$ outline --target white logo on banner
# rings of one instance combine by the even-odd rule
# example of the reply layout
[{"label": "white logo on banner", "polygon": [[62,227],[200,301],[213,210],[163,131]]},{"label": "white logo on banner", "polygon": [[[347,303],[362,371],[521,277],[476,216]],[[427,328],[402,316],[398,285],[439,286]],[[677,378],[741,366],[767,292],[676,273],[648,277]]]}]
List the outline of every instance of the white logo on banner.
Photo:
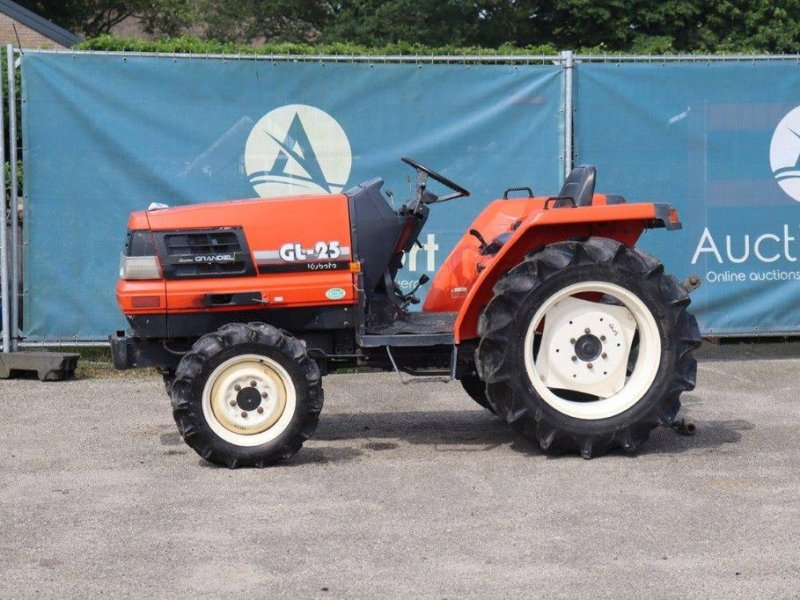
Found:
[{"label": "white logo on banner", "polygon": [[772,137],[770,148],[770,161],[773,174],[781,188],[794,200],[800,201],[800,107],[796,107],[783,118],[778,125]]},{"label": "white logo on banner", "polygon": [[350,174],[352,159],[350,144],[345,132],[336,120],[325,112],[313,106],[294,104],[280,107],[268,113],[256,123],[246,142],[244,159],[246,171],[254,188],[260,197],[266,198],[286,195],[320,193],[338,193],[343,189]]}]

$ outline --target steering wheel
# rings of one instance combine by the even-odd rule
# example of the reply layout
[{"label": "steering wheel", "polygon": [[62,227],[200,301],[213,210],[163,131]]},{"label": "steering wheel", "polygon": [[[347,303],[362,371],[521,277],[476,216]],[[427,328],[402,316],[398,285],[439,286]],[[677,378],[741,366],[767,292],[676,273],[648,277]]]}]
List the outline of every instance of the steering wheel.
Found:
[{"label": "steering wheel", "polygon": [[[414,207],[414,211],[418,208],[420,204],[432,204],[436,202],[442,202],[462,197],[470,197],[470,192],[442,175],[408,157],[401,157],[401,160],[415,169],[418,173],[417,182],[417,198]],[[438,182],[451,189],[454,193],[438,197],[426,191],[427,177],[429,177]]]}]

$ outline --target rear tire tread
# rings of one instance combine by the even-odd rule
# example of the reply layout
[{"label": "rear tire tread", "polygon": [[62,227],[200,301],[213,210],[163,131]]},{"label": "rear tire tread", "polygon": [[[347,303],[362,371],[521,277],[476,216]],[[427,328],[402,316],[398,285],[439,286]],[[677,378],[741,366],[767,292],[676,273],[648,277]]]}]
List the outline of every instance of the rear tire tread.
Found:
[{"label": "rear tire tread", "polygon": [[[589,238],[584,241],[568,241],[556,243],[530,255],[495,284],[494,296],[479,319],[478,332],[481,340],[476,351],[476,364],[479,376],[485,381],[489,401],[514,430],[549,452],[579,452],[585,459],[600,455],[611,449],[620,447],[630,454],[636,453],[656,425],[670,425],[675,422],[680,406],[680,393],[694,389],[696,377],[696,361],[692,353],[702,343],[696,320],[686,309],[690,302],[688,293],[673,276],[665,273],[662,263],[650,255],[607,238]],[[542,409],[534,407],[517,384],[528,375],[515,372],[508,353],[511,334],[517,323],[523,304],[535,290],[568,266],[611,265],[641,279],[653,296],[659,298],[666,311],[657,318],[666,320],[674,332],[673,369],[667,369],[667,380],[660,383],[663,393],[647,413],[634,422],[627,422],[615,431],[602,432],[571,431],[561,426]]]},{"label": "rear tire tread", "polygon": [[460,380],[462,386],[467,393],[477,404],[496,415],[496,411],[492,406],[486,393],[486,384],[478,377],[476,373],[467,373],[462,376]]}]

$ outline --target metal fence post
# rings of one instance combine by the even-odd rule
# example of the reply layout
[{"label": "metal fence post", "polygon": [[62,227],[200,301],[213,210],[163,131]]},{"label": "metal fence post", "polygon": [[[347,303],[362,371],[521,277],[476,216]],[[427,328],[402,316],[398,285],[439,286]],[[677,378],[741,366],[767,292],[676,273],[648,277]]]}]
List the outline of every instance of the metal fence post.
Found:
[{"label": "metal fence post", "polygon": [[[0,296],[2,300],[2,346],[4,352],[10,352],[11,346],[9,292],[10,287],[8,279],[7,223],[5,169],[5,139],[4,116],[4,98],[0,97],[0,165],[3,169],[2,204],[0,212]],[[0,51],[0,61],[2,58],[2,51]]]},{"label": "metal fence post", "polygon": [[564,90],[565,97],[564,102],[564,157],[565,179],[572,170],[573,162],[573,87],[574,57],[573,51],[569,50],[561,51],[561,57],[565,71]]},{"label": "metal fence post", "polygon": [[19,265],[18,214],[17,158],[17,133],[16,110],[15,71],[13,45],[9,44],[7,48],[8,105],[9,133],[9,144],[11,221],[11,246],[12,268],[9,295],[11,302],[10,328],[12,332],[10,350],[15,352],[18,348],[19,324],[19,298],[18,293],[20,281]]}]

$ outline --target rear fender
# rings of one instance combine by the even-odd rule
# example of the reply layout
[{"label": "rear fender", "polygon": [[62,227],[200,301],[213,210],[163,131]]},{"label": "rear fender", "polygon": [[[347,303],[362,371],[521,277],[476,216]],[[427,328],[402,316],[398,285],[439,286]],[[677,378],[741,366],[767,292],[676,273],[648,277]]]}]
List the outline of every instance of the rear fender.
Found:
[{"label": "rear fender", "polygon": [[458,313],[454,326],[455,343],[477,337],[477,325],[479,316],[493,296],[493,287],[500,278],[532,252],[553,243],[596,236],[613,239],[632,248],[646,228],[664,227],[668,229],[679,229],[681,225],[676,212],[669,204],[641,204],[605,205],[574,208],[562,208],[537,211],[524,221],[509,240],[494,257],[488,257],[479,276],[470,290]]}]

